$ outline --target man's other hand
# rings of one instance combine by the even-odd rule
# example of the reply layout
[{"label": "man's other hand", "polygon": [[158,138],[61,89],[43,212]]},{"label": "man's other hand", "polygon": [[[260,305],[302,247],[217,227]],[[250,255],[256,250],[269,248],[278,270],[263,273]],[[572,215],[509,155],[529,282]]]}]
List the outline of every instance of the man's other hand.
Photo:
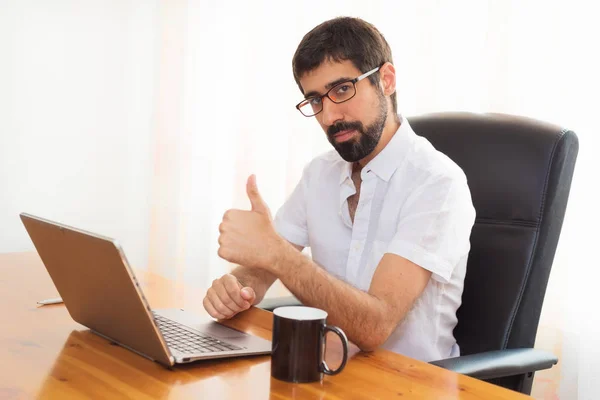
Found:
[{"label": "man's other hand", "polygon": [[219,319],[227,319],[232,317],[240,312],[249,308],[253,305],[256,298],[255,292],[252,288],[243,286],[233,274],[227,274],[213,281],[212,286],[208,289],[205,297],[203,301],[203,305],[207,312],[213,317]]}]

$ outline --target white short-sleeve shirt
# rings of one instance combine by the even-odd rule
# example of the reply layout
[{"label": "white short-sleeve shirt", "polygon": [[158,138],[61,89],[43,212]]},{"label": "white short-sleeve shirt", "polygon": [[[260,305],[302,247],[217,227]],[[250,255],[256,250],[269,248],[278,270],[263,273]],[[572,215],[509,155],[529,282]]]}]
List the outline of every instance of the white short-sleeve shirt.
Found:
[{"label": "white short-sleeve shirt", "polygon": [[415,134],[405,119],[386,147],[362,169],[360,197],[353,223],[350,218],[347,199],[356,192],[351,176],[352,164],[343,160],[335,150],[313,159],[305,168],[300,182],[275,217],[275,227],[282,237],[293,243],[310,249],[314,261],[331,274],[361,290],[368,291],[376,268],[385,253],[397,254],[432,272],[432,278],[407,315],[384,344],[384,348],[424,361],[431,361],[460,355],[453,333],[457,321],[456,311],[460,305],[468,255],[470,247],[469,239],[475,216],[470,193],[464,173],[454,162],[433,147],[426,139]]}]

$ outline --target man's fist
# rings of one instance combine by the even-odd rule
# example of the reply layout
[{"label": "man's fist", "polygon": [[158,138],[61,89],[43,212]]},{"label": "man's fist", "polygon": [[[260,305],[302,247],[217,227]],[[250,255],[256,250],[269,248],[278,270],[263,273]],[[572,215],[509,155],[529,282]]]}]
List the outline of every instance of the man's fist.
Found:
[{"label": "man's fist", "polygon": [[256,183],[256,179],[254,174],[247,179],[247,194],[251,204],[251,210],[227,210],[219,227],[220,234],[218,255],[227,261],[248,267],[268,269],[274,262],[284,240],[276,233],[269,209],[259,192]]},{"label": "man's fist", "polygon": [[213,317],[219,319],[227,319],[232,317],[238,313],[247,309],[254,304],[256,295],[253,289],[249,287],[243,287],[234,275],[230,274],[226,274],[220,278],[213,281],[213,285],[209,288],[203,301],[204,309]]}]

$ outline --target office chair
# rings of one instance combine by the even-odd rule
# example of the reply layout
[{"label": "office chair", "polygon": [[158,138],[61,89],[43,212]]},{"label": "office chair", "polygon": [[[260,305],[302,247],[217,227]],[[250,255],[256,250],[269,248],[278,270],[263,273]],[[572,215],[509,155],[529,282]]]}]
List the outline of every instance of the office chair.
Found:
[{"label": "office chair", "polygon": [[[439,113],[408,118],[413,130],[430,141],[434,147],[454,160],[466,174],[477,216],[471,235],[471,244],[461,306],[457,312],[458,323],[453,333],[461,349],[461,357],[435,361],[432,364],[496,384],[526,394],[530,394],[535,371],[552,367],[559,360],[553,354],[533,348],[543,301],[565,213],[574,168],[578,151],[578,140],[575,133],[551,124],[522,117],[499,114]],[[296,298],[268,299],[259,306],[267,309],[297,303]]]}]

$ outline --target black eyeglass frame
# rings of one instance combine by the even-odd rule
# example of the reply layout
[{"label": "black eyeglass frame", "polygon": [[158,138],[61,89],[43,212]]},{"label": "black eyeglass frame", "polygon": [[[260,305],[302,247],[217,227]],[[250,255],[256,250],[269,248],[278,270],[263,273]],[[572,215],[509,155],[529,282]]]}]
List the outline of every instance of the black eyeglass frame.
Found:
[{"label": "black eyeglass frame", "polygon": [[[356,83],[362,80],[380,70],[381,67],[377,67],[351,80],[341,82],[335,85],[324,94],[323,95],[311,96],[306,98],[296,105],[296,109],[305,117],[312,117],[318,115],[323,109],[323,98],[325,97],[329,98],[332,102],[336,104],[340,104],[346,102],[350,100],[356,96]],[[354,91],[353,95],[347,99],[341,101],[337,101],[330,97],[329,93],[333,90],[344,84],[349,84],[347,83],[352,83]],[[312,99],[316,99],[320,98],[321,102],[321,106],[320,110],[310,115],[306,115],[301,109],[305,104],[311,104],[308,102]]]}]

